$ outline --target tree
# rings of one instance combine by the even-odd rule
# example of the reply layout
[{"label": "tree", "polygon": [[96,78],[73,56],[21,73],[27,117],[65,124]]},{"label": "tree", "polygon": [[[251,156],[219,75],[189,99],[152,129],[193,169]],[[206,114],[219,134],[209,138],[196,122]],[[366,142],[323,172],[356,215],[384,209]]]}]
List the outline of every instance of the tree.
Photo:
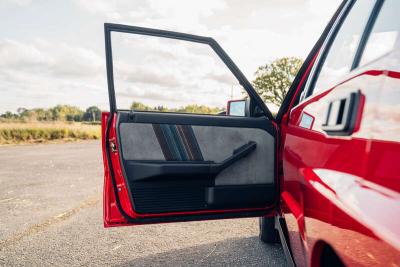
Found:
[{"label": "tree", "polygon": [[149,106],[146,105],[140,102],[133,102],[131,105],[130,109],[133,110],[142,111],[146,111],[155,110]]},{"label": "tree", "polygon": [[[78,108],[78,107],[67,105],[58,105],[54,107],[50,109],[49,109],[52,115],[52,120],[56,121],[60,120],[62,121],[69,120],[73,120],[74,116],[81,117],[83,116],[83,111]],[[68,114],[68,119],[67,117]]]},{"label": "tree", "polygon": [[19,119],[24,120],[22,121],[33,120],[35,119],[35,112],[34,112],[31,110],[24,108],[21,107],[17,109],[17,111]]},{"label": "tree", "polygon": [[18,117],[18,115],[13,113],[9,111],[6,111],[6,112],[0,115],[1,118],[8,119],[8,120],[13,119],[17,119]]},{"label": "tree", "polygon": [[0,114],[0,118],[11,120],[30,121],[71,121],[80,122],[84,120],[87,121],[101,121],[101,110],[96,106],[92,106],[87,108],[85,112],[79,108],[74,106],[66,105],[58,105],[51,108],[46,109],[42,108],[32,108],[34,109],[18,108],[17,111],[17,115],[11,112],[7,112],[3,114]]},{"label": "tree", "polygon": [[255,80],[253,81],[253,85],[256,90],[264,101],[280,106],[292,82],[301,66],[303,62],[301,59],[293,57],[284,57],[274,61],[270,64],[268,64],[259,67],[255,74],[256,76]]},{"label": "tree", "polygon": [[[83,115],[83,120],[86,121],[100,121],[101,119],[101,110],[96,106],[90,106],[92,107],[88,107]],[[78,121],[79,121],[79,119],[78,117],[74,117],[75,120]],[[81,118],[80,120],[82,120]]]},{"label": "tree", "polygon": [[28,109],[21,107],[20,106],[17,110],[17,114],[18,112],[19,116],[23,116],[23,114],[25,114],[28,110]]},{"label": "tree", "polygon": [[175,111],[178,112],[189,113],[208,114],[217,114],[222,111],[222,109],[215,107],[211,107],[203,105],[191,104],[180,108]]},{"label": "tree", "polygon": [[169,108],[163,105],[151,107],[146,105],[140,102],[133,102],[130,108],[133,110],[140,111],[147,111],[168,112],[189,113],[210,114],[215,114],[219,113],[224,109],[216,107],[211,107],[203,105],[191,104],[177,108]]},{"label": "tree", "polygon": [[[49,109],[37,108],[34,109],[27,112],[35,113],[33,114],[36,116],[36,120],[41,121],[49,121],[53,120],[52,113],[53,112]],[[21,118],[23,117],[21,113]],[[67,119],[68,121],[68,118]]]}]

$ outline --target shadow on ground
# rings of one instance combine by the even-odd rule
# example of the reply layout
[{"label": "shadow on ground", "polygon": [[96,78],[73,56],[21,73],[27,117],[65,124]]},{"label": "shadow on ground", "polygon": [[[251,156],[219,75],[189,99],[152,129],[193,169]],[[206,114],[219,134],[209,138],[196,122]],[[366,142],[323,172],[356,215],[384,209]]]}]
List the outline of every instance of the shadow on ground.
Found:
[{"label": "shadow on ground", "polygon": [[118,266],[286,266],[286,262],[282,255],[280,244],[272,245],[262,244],[258,246],[254,246],[255,243],[260,242],[257,237],[249,237],[245,238],[238,238],[230,239],[212,244],[201,245],[183,249],[174,250],[162,253],[155,254],[126,262]]}]

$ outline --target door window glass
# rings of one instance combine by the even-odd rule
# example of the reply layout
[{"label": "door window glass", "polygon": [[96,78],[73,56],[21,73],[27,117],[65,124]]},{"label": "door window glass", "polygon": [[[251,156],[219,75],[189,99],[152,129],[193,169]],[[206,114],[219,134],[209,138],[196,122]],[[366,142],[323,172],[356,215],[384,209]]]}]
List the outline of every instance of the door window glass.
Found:
[{"label": "door window glass", "polygon": [[111,32],[114,73],[114,84],[118,109],[146,111],[207,114],[224,114],[228,100],[245,98],[247,94],[234,76],[209,45],[173,39],[116,32]]},{"label": "door window glass", "polygon": [[376,1],[374,0],[364,0],[360,1],[356,1],[343,23],[334,39],[333,43],[329,49],[328,53],[324,61],[318,77],[313,91],[315,92],[327,90],[334,85],[334,83],[338,81],[341,76],[349,71],[352,65],[358,46],[369,16]]},{"label": "door window glass", "polygon": [[360,61],[360,65],[364,65],[369,62],[374,60],[386,54],[395,48],[395,44],[399,37],[400,25],[400,0],[386,0],[383,5],[373,27],[367,43]]}]

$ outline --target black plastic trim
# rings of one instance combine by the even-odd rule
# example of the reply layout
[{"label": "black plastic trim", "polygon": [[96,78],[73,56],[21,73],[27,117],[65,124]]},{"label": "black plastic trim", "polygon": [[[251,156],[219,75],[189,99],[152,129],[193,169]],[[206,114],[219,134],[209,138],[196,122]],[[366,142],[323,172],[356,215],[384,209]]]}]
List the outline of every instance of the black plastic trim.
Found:
[{"label": "black plastic trim", "polygon": [[188,176],[206,179],[213,179],[221,172],[236,162],[247,156],[256,149],[256,143],[251,141],[250,142],[233,151],[233,155],[219,163],[216,163],[212,161],[200,161],[196,162],[186,161],[129,161],[125,160],[125,171],[129,181],[157,180],[163,177],[173,177],[176,179],[183,178],[184,180]]},{"label": "black plastic trim", "polygon": [[[335,99],[334,101],[340,101],[341,106],[338,113],[341,114],[332,114],[331,110],[332,102],[330,102],[325,123],[321,126],[322,130],[326,132],[329,136],[349,136],[353,133],[355,126],[360,106],[361,99],[363,95],[359,89],[358,91],[350,93],[348,97],[344,98]],[[332,125],[328,124],[330,120],[330,116],[336,116],[337,123]]]},{"label": "black plastic trim", "polygon": [[218,174],[238,161],[244,158],[254,151],[255,150],[257,146],[256,142],[252,141],[249,141],[248,143],[234,150],[231,156],[224,160],[220,163],[215,163],[211,165],[211,173],[214,174]]},{"label": "black plastic trim", "polygon": [[354,59],[351,69],[352,70],[358,67],[364,51],[364,49],[367,43],[372,29],[375,23],[377,17],[379,13],[384,2],[384,0],[377,0],[368,20],[365,28],[358,46]]},{"label": "black plastic trim", "polygon": [[168,177],[173,177],[176,179],[186,179],[190,174],[191,178],[198,177],[201,179],[210,179],[210,180],[216,176],[216,173],[212,173],[212,167],[215,163],[210,161],[196,162],[192,162],[182,161],[178,162],[170,161],[144,161],[146,162],[138,161],[125,161],[126,174],[130,182],[137,181],[142,181],[159,180]]},{"label": "black plastic trim", "polygon": [[239,128],[256,128],[265,130],[272,136],[276,137],[276,133],[275,128],[269,119],[265,117],[246,117],[224,116],[189,114],[155,112],[137,111],[119,111],[119,123],[140,123],[163,124],[168,124],[202,126],[234,127]]},{"label": "black plastic trim", "polygon": [[209,207],[216,208],[221,207],[226,208],[231,206],[238,207],[245,207],[249,205],[257,205],[260,207],[265,206],[265,203],[271,203],[274,201],[275,193],[275,188],[273,184],[264,184],[260,185],[234,185],[207,187],[206,190],[206,202]]},{"label": "black plastic trim", "polygon": [[276,216],[275,219],[275,227],[278,231],[283,249],[284,251],[287,263],[290,267],[296,267],[295,262],[292,255],[288,234],[288,231],[285,220],[284,218],[280,216]]}]

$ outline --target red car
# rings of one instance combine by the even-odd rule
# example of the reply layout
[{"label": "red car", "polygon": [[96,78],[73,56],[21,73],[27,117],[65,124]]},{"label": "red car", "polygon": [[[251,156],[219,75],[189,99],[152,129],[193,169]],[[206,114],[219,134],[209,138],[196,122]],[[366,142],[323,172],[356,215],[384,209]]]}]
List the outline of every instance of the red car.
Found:
[{"label": "red car", "polygon": [[[400,266],[400,0],[360,0],[343,2],[338,9],[308,56],[293,82],[276,116],[272,115],[250,83],[216,41],[210,38],[174,32],[115,24],[105,24],[106,60],[110,107],[110,113],[103,113],[102,122],[104,171],[104,226],[111,227],[171,222],[250,217],[260,217],[260,237],[265,242],[282,242],[289,265],[306,266]],[[114,86],[111,32],[171,39],[208,45],[225,64],[250,96],[247,100],[229,102],[227,114],[205,115],[122,110],[117,108]]]}]

